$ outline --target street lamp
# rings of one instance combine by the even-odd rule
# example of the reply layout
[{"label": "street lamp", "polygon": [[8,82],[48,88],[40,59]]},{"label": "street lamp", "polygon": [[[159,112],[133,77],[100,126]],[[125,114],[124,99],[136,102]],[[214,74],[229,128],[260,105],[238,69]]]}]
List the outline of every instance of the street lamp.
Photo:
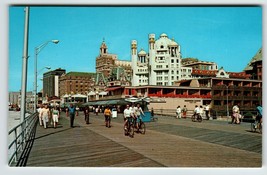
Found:
[{"label": "street lamp", "polygon": [[226,86],[227,90],[227,119],[229,116],[229,110],[228,97],[228,86]]},{"label": "street lamp", "polygon": [[227,92],[226,98],[227,102],[227,119],[229,116],[229,110],[228,97],[228,88],[230,88],[226,85],[225,85]]},{"label": "street lamp", "polygon": [[35,75],[34,86],[34,112],[36,112],[36,108],[37,102],[35,101],[37,101],[36,97],[37,91],[37,57],[40,52],[45,46],[51,42],[55,44],[58,44],[59,42],[59,40],[49,40],[51,41],[47,41],[39,46],[35,48],[35,69],[34,67],[35,71]]},{"label": "street lamp", "polygon": [[44,67],[40,70],[39,71],[37,74],[37,76],[45,69],[50,70],[52,68],[47,66],[45,67]]},{"label": "street lamp", "polygon": [[[38,80],[36,83],[36,91],[34,90],[35,88],[35,82],[33,82],[33,95],[34,106],[36,106],[35,99],[35,95],[34,94],[36,94],[37,96],[38,86]],[[39,76],[41,72],[45,69],[49,70],[52,68],[47,66],[45,67],[43,67],[37,74],[37,78]],[[37,98],[36,96],[37,100],[36,101],[38,102],[38,95]],[[42,80],[41,78],[40,80]]]}]

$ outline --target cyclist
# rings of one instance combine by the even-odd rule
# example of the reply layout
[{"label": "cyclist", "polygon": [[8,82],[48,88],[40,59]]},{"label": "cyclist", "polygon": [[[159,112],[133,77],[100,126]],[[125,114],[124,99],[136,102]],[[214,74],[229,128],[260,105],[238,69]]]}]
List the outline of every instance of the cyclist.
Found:
[{"label": "cyclist", "polygon": [[133,122],[136,123],[137,117],[136,113],[137,109],[137,108],[134,103],[131,104],[133,105],[129,108],[131,112],[131,117],[133,118]]},{"label": "cyclist", "polygon": [[194,113],[195,119],[195,120],[199,119],[197,118],[200,117],[200,107],[199,109],[198,105],[195,105]]},{"label": "cyclist", "polygon": [[[136,111],[135,109],[136,113],[136,119],[138,122],[138,119],[140,123],[142,119],[141,114],[144,115],[144,113],[140,105],[141,104],[137,104]],[[139,130],[139,126],[137,121],[136,124],[137,130]]]},{"label": "cyclist", "polygon": [[127,105],[124,111],[124,129],[127,130],[127,123],[132,114],[132,109],[131,111],[129,105]]},{"label": "cyclist", "polygon": [[259,127],[259,124],[262,123],[262,106],[258,104],[257,105],[256,110],[257,108],[257,113],[258,113],[256,117],[256,121],[257,125],[254,127]]}]

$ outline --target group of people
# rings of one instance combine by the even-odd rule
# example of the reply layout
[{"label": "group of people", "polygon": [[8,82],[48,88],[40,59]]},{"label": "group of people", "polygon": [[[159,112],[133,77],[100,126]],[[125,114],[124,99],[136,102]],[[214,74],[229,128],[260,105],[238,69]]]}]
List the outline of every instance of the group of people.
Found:
[{"label": "group of people", "polygon": [[182,107],[182,110],[180,106],[177,107],[176,112],[176,117],[177,119],[181,119],[182,117],[185,118],[186,118],[187,108],[185,104],[183,108]]},{"label": "group of people", "polygon": [[48,104],[42,104],[44,105],[40,105],[40,106],[37,110],[37,111],[39,114],[39,122],[40,126],[42,126],[46,129],[49,123],[50,120],[51,122],[51,126],[52,124],[54,128],[56,128],[58,124],[60,116],[60,111],[58,107],[56,106],[54,106],[54,107],[50,109],[48,106]]},{"label": "group of people", "polygon": [[[194,113],[194,114],[198,114],[199,115],[203,118],[205,115],[207,120],[208,118],[209,120],[209,113],[210,109],[209,105],[204,106],[204,108],[201,104],[200,106],[196,105],[195,104]],[[187,116],[187,112],[188,110],[185,104],[183,108],[182,107],[182,110],[180,106],[177,107],[176,112],[176,118],[179,119],[184,118],[184,120]]]},{"label": "group of people", "polygon": [[[123,114],[124,118],[124,127],[126,131],[127,129],[127,123],[131,117],[134,121],[134,123],[138,124],[137,123],[137,121],[142,119],[141,116],[141,114],[144,115],[144,113],[140,105],[141,104],[136,104],[135,106],[134,102],[130,107],[130,105],[126,105],[126,109],[125,107]],[[136,125],[137,130],[139,129],[138,127],[140,126]]]}]

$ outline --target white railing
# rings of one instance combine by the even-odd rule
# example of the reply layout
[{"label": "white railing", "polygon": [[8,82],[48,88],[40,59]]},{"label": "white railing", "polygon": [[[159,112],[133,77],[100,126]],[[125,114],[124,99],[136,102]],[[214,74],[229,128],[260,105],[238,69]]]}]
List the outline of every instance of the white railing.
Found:
[{"label": "white railing", "polygon": [[17,162],[19,159],[21,155],[27,144],[26,144],[31,138],[33,132],[35,132],[36,124],[37,126],[38,117],[38,113],[34,113],[25,118],[25,120],[21,123],[13,128],[8,132],[8,164],[11,165]]}]

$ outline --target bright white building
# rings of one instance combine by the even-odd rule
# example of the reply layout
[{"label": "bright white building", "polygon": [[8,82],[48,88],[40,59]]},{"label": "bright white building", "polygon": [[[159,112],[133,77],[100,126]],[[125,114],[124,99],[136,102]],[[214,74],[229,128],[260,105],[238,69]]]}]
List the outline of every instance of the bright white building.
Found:
[{"label": "bright white building", "polygon": [[132,86],[148,85],[152,85],[169,86],[173,85],[175,81],[191,78],[192,68],[190,67],[183,67],[181,61],[181,54],[180,45],[173,40],[175,39],[169,39],[167,35],[163,32],[158,40],[155,40],[155,34],[149,34],[149,49],[148,54],[142,49],[137,53],[137,41],[133,40],[131,44],[131,54],[133,75],[132,78]]}]

